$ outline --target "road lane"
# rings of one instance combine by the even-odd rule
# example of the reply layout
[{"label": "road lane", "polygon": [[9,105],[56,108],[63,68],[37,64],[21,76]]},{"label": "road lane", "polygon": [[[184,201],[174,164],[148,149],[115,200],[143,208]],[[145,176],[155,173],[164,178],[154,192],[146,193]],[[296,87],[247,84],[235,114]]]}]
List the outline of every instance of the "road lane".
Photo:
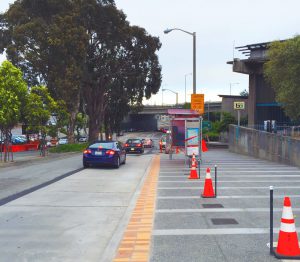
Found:
[{"label": "road lane", "polygon": [[[113,252],[115,245],[111,244],[111,239],[122,231],[119,225],[124,224],[125,214],[131,207],[133,200],[136,196],[136,192],[146,173],[153,155],[149,154],[146,155],[132,155],[128,156],[126,165],[122,165],[119,169],[109,168],[89,168],[75,174],[0,207],[0,245],[1,261],[104,261],[101,256]],[[75,156],[70,160],[81,166],[81,159]],[[39,174],[47,174],[46,169]],[[38,167],[31,167],[39,171]],[[55,170],[56,166],[51,168]]]},{"label": "road lane", "polygon": [[69,172],[82,168],[82,153],[78,154],[72,154],[70,155],[62,154],[62,156],[58,158],[33,161],[28,162],[18,166],[12,166],[0,169],[0,200],[5,198],[19,193],[23,191],[40,185],[58,177]]}]

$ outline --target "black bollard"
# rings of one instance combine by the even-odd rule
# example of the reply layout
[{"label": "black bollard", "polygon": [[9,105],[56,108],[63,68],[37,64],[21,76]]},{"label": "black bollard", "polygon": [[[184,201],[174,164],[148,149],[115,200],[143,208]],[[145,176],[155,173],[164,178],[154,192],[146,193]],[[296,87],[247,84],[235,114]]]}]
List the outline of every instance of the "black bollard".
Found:
[{"label": "black bollard", "polygon": [[217,165],[215,165],[215,197],[217,197]]},{"label": "black bollard", "polygon": [[273,243],[273,188],[274,190],[273,186],[270,186],[270,254],[272,255],[274,254]]}]

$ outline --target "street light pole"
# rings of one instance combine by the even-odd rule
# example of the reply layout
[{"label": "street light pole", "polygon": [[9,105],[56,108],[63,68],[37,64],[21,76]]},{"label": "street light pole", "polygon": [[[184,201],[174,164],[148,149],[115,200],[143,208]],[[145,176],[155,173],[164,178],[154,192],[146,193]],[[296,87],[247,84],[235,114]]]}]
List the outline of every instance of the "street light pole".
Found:
[{"label": "street light pole", "polygon": [[188,73],[190,74],[185,74],[185,104],[186,102],[186,78],[188,75],[192,75],[192,73]]},{"label": "street light pole", "polygon": [[164,30],[164,33],[167,34],[174,30],[182,31],[183,32],[193,36],[193,94],[196,94],[196,32],[194,32],[192,33],[182,29],[178,28],[174,28],[172,29],[168,29]]},{"label": "street light pole", "polygon": [[196,32],[193,32],[193,94],[196,94]]}]

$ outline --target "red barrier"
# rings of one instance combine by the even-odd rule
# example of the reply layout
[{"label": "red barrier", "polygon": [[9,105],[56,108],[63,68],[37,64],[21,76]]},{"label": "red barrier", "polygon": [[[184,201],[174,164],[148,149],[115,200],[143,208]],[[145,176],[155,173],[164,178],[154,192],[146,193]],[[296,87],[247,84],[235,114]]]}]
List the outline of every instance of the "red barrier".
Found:
[{"label": "red barrier", "polygon": [[[23,144],[17,145],[13,145],[9,147],[9,152],[20,152],[32,150],[38,150],[38,145],[40,144],[36,143],[32,143],[28,144]],[[7,151],[6,150],[6,149],[3,144],[1,150],[3,152]]]}]

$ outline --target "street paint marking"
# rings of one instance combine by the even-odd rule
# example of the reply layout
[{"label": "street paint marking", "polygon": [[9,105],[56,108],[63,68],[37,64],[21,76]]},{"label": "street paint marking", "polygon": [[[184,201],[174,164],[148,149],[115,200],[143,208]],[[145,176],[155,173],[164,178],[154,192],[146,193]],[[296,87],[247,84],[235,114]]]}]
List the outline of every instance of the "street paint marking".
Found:
[{"label": "street paint marking", "polygon": [[[267,234],[271,231],[270,230],[269,228],[220,228],[216,229],[170,229],[154,230],[152,234],[155,236],[174,236],[193,235],[234,235],[261,234]],[[274,228],[274,233],[278,233],[279,232],[279,228]]]},{"label": "street paint marking", "polygon": [[[299,178],[300,176],[300,175],[224,175],[219,173],[219,176],[226,178],[229,177],[239,178],[243,177],[250,178],[281,178],[292,177]],[[180,178],[183,176],[176,175],[178,176],[166,175],[160,175],[160,178],[172,178],[172,177],[176,178]],[[182,172],[181,174],[183,174]]]},{"label": "street paint marking", "polygon": [[[279,169],[273,170],[241,170],[235,171],[237,170],[232,170],[226,171],[218,169],[218,172],[225,173],[259,173],[257,172],[266,173],[300,173],[300,170],[277,170]],[[183,171],[162,171],[159,173],[178,173],[189,170],[191,169],[186,168],[188,169],[182,169]],[[203,170],[207,170],[205,169],[200,169]]]},{"label": "street paint marking", "polygon": [[[250,168],[253,170],[262,169],[274,170],[278,170],[279,169],[284,171],[285,170],[294,170],[299,171],[299,168],[293,167],[283,167],[265,166],[257,166],[253,167],[253,165],[251,165],[247,167],[241,167],[231,166],[225,167],[218,165],[218,170],[233,170],[231,169],[238,170],[246,170]],[[163,170],[176,169],[177,167],[178,166],[173,165],[169,167],[165,167],[160,170]],[[201,171],[203,168],[203,170],[207,168],[202,166],[206,166],[209,167],[209,165],[201,165]],[[181,165],[177,168],[188,169],[190,169],[187,167],[182,167],[182,165]],[[213,168],[213,165],[212,166]]]},{"label": "street paint marking", "polygon": [[[215,208],[211,208],[209,209],[158,209],[157,208],[156,213],[217,213],[236,212],[270,212],[270,208],[221,208],[223,209],[218,208],[214,209]],[[274,208],[273,212],[282,212],[282,208]],[[300,208],[293,208],[293,211],[300,211]]]},{"label": "street paint marking", "polygon": [[[218,196],[217,199],[242,199],[240,198],[247,199],[268,199],[271,197],[268,195],[236,195],[234,196]],[[202,198],[198,195],[199,196],[161,196],[157,198],[159,199],[198,199]],[[282,199],[286,196],[284,195],[275,195],[273,196],[274,200],[275,198],[279,199],[282,198]],[[289,195],[290,198],[300,198],[300,195]]]},{"label": "street paint marking", "polygon": [[[294,181],[288,180],[290,181],[282,180],[269,180],[265,181],[255,180],[243,180],[235,181],[237,180],[231,181],[233,180],[227,181],[218,180],[218,182],[223,183],[245,183],[271,183],[269,182],[276,183],[299,183],[300,181],[300,180],[292,180]],[[165,180],[167,181],[161,180],[163,181],[159,181],[159,183],[189,183],[202,182],[202,183],[205,181],[201,181],[197,180],[193,181],[179,180],[173,181]]]},{"label": "street paint marking", "polygon": [[[254,187],[249,186],[241,187],[243,186],[233,187],[223,187],[218,186],[218,189],[269,189],[269,187],[268,186]],[[202,189],[202,187],[160,187],[157,189],[162,190],[174,190],[187,189],[191,189],[196,190]],[[299,189],[300,187],[300,186],[276,186],[276,189]]]}]

